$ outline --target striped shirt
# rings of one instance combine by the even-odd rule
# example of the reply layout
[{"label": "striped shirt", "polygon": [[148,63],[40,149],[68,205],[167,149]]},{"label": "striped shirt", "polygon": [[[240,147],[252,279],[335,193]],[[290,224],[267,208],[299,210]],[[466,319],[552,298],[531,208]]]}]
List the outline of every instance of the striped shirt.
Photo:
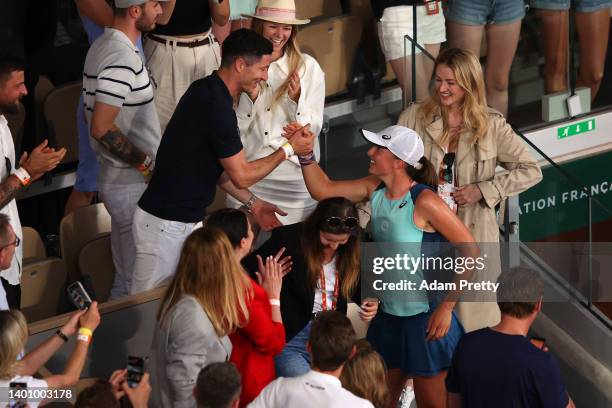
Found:
[{"label": "striped shirt", "polygon": [[[124,33],[112,28],[106,28],[103,34],[91,46],[86,56],[83,78],[83,98],[87,120],[90,125],[96,102],[119,107],[120,111],[114,122],[131,143],[154,160],[161,138],[159,121],[153,100],[154,88],[147,69],[144,65],[138,49]],[[99,183],[128,184],[142,182],[144,178],[136,169],[109,152],[97,141],[90,137],[90,142],[100,164]]]}]

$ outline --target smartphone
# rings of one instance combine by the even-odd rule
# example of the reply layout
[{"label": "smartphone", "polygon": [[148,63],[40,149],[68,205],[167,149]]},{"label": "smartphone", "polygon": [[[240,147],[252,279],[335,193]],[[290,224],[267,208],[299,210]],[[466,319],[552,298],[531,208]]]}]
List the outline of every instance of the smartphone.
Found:
[{"label": "smartphone", "polygon": [[531,337],[530,340],[531,343],[536,347],[542,350],[544,350],[546,343],[545,339],[540,337]]},{"label": "smartphone", "polygon": [[25,408],[27,405],[27,383],[23,382],[11,382],[9,385],[9,407],[14,408]]},{"label": "smartphone", "polygon": [[129,388],[134,388],[138,385],[141,380],[144,373],[144,359],[140,357],[134,356],[128,356],[127,361],[127,380]]},{"label": "smartphone", "polygon": [[76,307],[80,310],[84,310],[88,309],[92,302],[90,297],[84,288],[80,281],[76,281],[68,286],[67,291],[70,299]]}]

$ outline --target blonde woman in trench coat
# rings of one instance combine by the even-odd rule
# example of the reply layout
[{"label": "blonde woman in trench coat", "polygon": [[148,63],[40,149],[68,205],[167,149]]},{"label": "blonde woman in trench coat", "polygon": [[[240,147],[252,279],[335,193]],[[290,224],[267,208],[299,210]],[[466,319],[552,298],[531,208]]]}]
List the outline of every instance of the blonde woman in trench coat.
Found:
[{"label": "blonde woman in trench coat", "polygon": [[[514,132],[501,113],[487,107],[482,69],[478,60],[470,51],[452,48],[442,52],[436,60],[431,96],[423,103],[412,104],[400,116],[398,124],[413,129],[422,137],[425,149],[424,154],[432,163],[437,171],[442,187],[446,178],[452,192],[441,187],[439,193],[468,228],[478,243],[495,243],[486,245],[485,250],[488,256],[486,279],[496,281],[501,269],[499,251],[496,246],[499,242],[499,230],[494,207],[507,198],[519,194],[542,180],[542,173],[526,145]],[[499,311],[496,302],[463,302],[458,305],[459,318],[467,331],[494,325],[499,321]],[[497,165],[505,168],[505,172],[496,174]]]}]

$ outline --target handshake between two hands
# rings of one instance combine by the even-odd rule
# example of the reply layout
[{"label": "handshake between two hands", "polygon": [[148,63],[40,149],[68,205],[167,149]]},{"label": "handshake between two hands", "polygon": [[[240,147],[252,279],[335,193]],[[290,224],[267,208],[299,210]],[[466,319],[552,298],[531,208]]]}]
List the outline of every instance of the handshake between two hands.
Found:
[{"label": "handshake between two hands", "polygon": [[310,123],[303,126],[297,122],[292,122],[284,126],[282,136],[289,140],[295,154],[299,156],[305,156],[311,153],[314,149],[315,135],[310,129]]}]

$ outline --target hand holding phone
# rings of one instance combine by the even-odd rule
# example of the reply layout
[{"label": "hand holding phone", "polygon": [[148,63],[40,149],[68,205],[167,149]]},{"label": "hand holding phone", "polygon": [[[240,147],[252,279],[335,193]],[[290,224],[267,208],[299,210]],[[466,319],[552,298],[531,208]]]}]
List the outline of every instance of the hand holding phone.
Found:
[{"label": "hand holding phone", "polygon": [[76,307],[80,310],[84,310],[88,309],[92,302],[90,297],[84,288],[80,281],[76,281],[68,286],[67,291],[70,299]]},{"label": "hand holding phone", "polygon": [[132,356],[128,356],[127,361],[127,383],[130,388],[135,388],[140,382],[143,376],[144,372],[144,360],[142,357]]}]

